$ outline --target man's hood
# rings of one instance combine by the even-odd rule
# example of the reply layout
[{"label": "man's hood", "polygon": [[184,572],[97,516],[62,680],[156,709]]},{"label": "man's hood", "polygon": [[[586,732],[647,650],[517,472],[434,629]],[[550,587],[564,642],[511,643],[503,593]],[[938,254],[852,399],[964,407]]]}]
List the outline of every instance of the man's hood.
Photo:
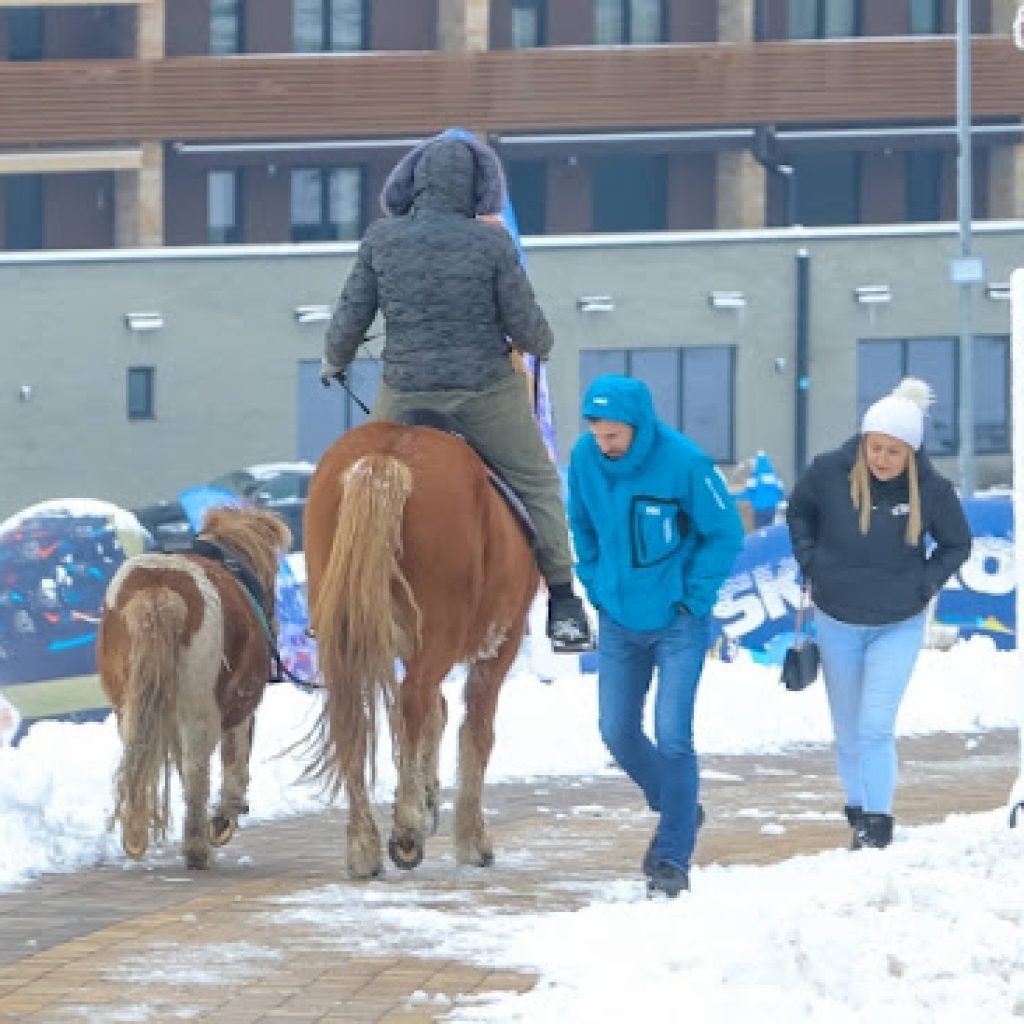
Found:
[{"label": "man's hood", "polygon": [[585,418],[608,420],[627,424],[634,428],[633,441],[628,451],[619,459],[610,459],[600,454],[595,439],[590,439],[601,460],[602,469],[614,475],[626,475],[645,461],[655,441],[658,423],[651,394],[646,384],[634,378],[616,375],[605,375],[594,380],[585,393],[581,413]]},{"label": "man's hood", "polygon": [[468,217],[500,213],[503,205],[505,192],[505,180],[500,161],[492,149],[469,132],[458,129],[451,129],[421,143],[404,156],[390,173],[381,193],[381,206],[385,214],[393,216],[407,214],[413,205],[463,214]]}]

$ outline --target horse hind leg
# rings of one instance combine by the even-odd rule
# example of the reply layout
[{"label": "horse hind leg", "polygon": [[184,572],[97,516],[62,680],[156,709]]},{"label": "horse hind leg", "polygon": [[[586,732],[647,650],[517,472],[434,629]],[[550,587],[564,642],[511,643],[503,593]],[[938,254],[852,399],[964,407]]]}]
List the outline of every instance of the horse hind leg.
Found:
[{"label": "horse hind leg", "polygon": [[350,877],[357,879],[379,878],[383,873],[381,837],[373,816],[366,785],[365,771],[366,765],[366,738],[364,734],[353,746],[351,760],[345,774],[345,787],[348,800],[349,810],[346,838],[347,850],[347,866]]},{"label": "horse hind leg", "polygon": [[438,776],[439,746],[446,719],[446,705],[439,688],[443,670],[425,671],[423,665],[412,665],[407,668],[395,714],[400,716],[392,733],[399,737],[399,776],[395,801],[394,823],[388,846],[390,858],[398,868],[409,870],[419,865],[424,857],[427,834],[434,835],[439,825],[440,802],[440,788]]},{"label": "horse hind leg", "polygon": [[465,716],[459,732],[459,786],[455,811],[455,850],[457,863],[484,867],[492,865],[494,860],[493,843],[484,826],[482,803],[484,777],[494,743],[494,722],[500,688],[516,654],[518,637],[515,643],[506,640],[496,658],[473,663],[470,667],[465,689]]},{"label": "horse hind leg", "polygon": [[219,802],[208,823],[209,838],[212,845],[218,847],[228,843],[236,831],[239,816],[248,812],[247,793],[250,777],[249,769],[255,725],[255,714],[251,714],[248,719],[222,733],[221,742],[222,781]]}]

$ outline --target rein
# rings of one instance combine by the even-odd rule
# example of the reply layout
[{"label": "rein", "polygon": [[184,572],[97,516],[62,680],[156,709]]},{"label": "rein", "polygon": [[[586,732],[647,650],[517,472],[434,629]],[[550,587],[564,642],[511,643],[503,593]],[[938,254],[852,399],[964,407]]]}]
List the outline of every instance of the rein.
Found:
[{"label": "rein", "polygon": [[272,663],[270,682],[278,682],[284,678],[308,692],[323,688],[319,683],[297,677],[285,665],[278,646],[276,637],[268,619],[265,606],[266,596],[263,588],[254,572],[243,559],[224,545],[197,536],[192,543],[192,553],[220,563],[227,569],[241,586],[242,591],[256,615],[270,651]]}]

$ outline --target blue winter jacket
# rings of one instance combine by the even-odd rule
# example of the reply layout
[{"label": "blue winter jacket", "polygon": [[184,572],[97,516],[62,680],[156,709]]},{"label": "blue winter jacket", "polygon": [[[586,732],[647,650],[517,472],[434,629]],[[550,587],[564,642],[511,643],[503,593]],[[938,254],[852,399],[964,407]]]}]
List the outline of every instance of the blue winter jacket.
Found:
[{"label": "blue winter jacket", "polygon": [[631,448],[619,460],[603,456],[593,436],[585,433],[574,446],[570,459],[568,512],[577,558],[577,572],[591,602],[623,626],[641,631],[665,628],[682,609],[698,617],[709,613],[743,543],[743,528],[734,503],[711,459],[685,435],[657,419],[649,390],[642,381],[620,376],[603,376],[594,381],[585,395],[583,417],[628,423],[635,429]]}]

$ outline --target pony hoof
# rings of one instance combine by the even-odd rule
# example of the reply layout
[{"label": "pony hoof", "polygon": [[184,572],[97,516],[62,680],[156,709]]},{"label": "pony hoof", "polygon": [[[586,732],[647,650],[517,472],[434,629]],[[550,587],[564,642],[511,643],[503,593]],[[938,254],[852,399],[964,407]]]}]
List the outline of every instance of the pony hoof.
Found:
[{"label": "pony hoof", "polygon": [[189,853],[186,858],[186,868],[189,870],[207,870],[209,867],[209,860],[208,855]]},{"label": "pony hoof", "polygon": [[395,866],[403,870],[412,870],[422,862],[424,854],[422,843],[407,839],[401,842],[393,836],[388,841],[388,853]]},{"label": "pony hoof", "polygon": [[219,847],[228,843],[235,833],[237,826],[237,819],[231,819],[224,815],[215,815],[209,819],[208,825],[209,839],[212,845]]}]

